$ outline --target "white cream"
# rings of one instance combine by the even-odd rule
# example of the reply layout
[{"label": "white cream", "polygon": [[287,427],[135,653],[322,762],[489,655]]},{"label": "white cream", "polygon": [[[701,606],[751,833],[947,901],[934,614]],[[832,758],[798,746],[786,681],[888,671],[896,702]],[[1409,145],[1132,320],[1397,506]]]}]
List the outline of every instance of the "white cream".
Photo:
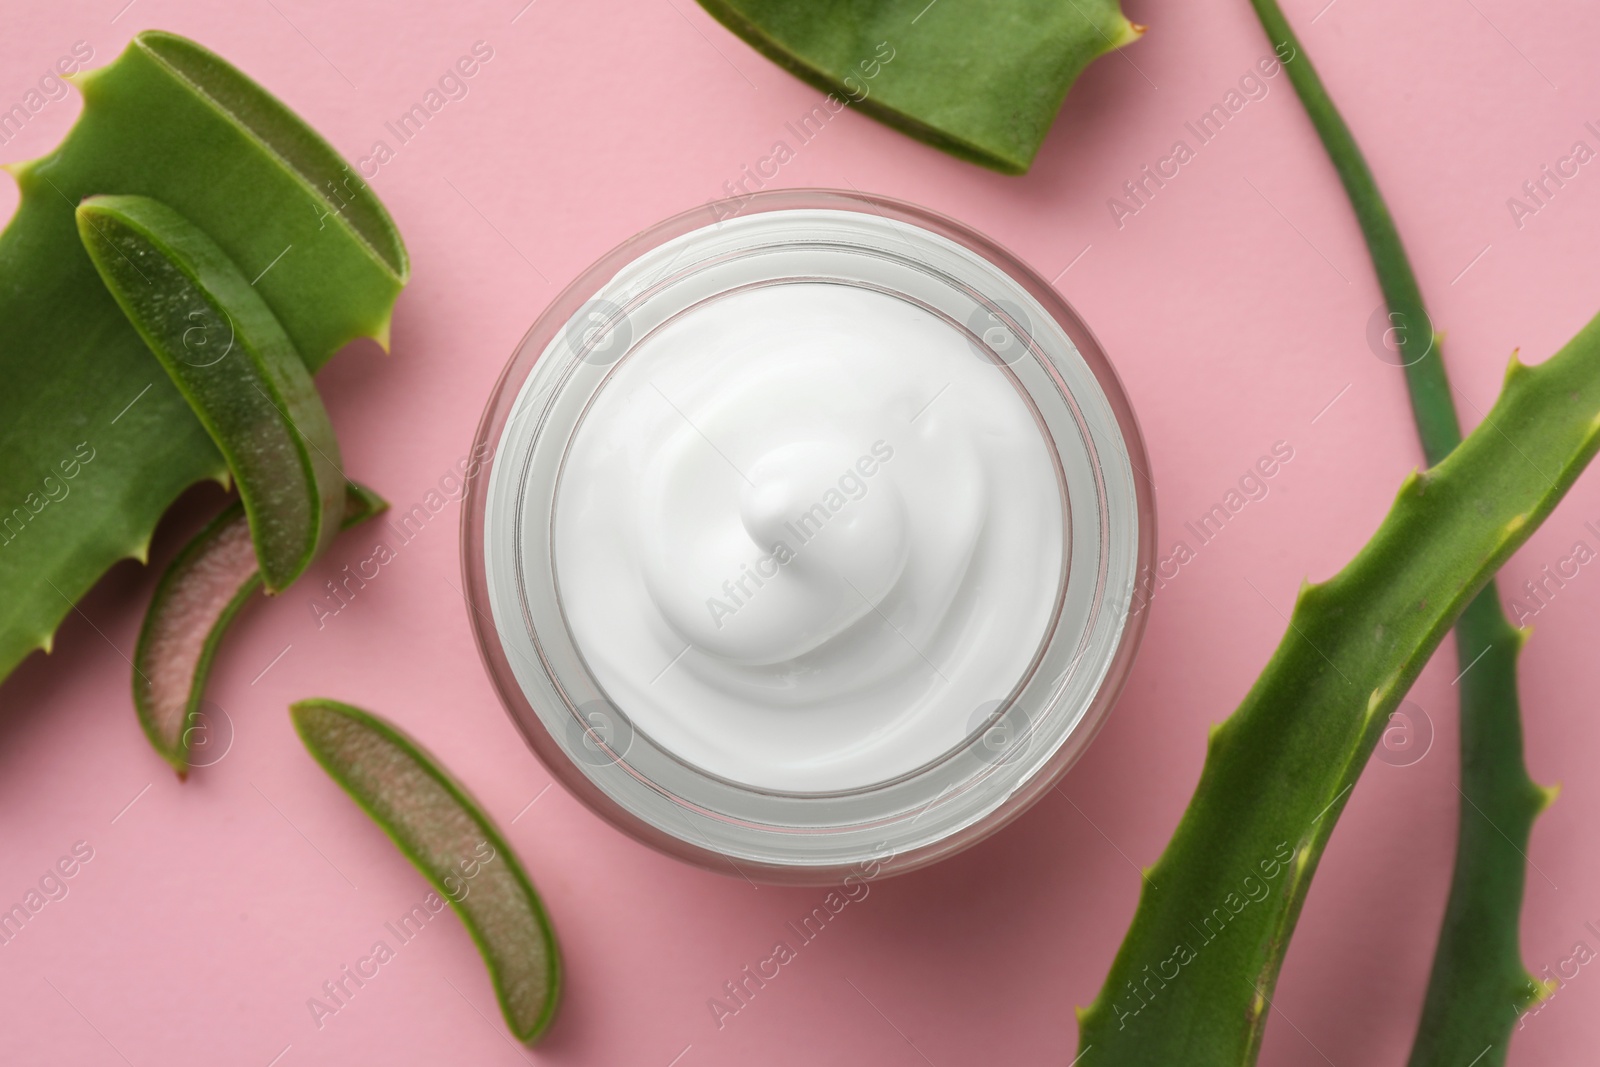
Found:
[{"label": "white cream", "polygon": [[771,791],[807,793],[854,790],[907,775],[960,746],[1023,681],[1051,629],[1069,549],[1060,479],[1051,448],[1007,368],[978,353],[967,334],[913,303],[866,288],[801,281],[738,290],[708,300],[637,340],[590,405],[569,444],[557,486],[551,532],[554,575],[571,637],[597,682],[638,732],[680,760],[720,778]]},{"label": "white cream", "polygon": [[908,206],[834,192],[767,192],[668,220],[629,240],[579,276],[528,331],[488,405],[477,441],[495,460],[469,496],[464,535],[468,603],[490,673],[507,708],[553,774],[602,817],[657,848],[748,877],[831,884],[866,861],[909,870],[979,840],[1046,792],[1089,742],[1126,676],[1140,627],[1127,608],[1153,532],[1138,434],[1115,376],[1086,327],[1037,275],[969,229]]}]

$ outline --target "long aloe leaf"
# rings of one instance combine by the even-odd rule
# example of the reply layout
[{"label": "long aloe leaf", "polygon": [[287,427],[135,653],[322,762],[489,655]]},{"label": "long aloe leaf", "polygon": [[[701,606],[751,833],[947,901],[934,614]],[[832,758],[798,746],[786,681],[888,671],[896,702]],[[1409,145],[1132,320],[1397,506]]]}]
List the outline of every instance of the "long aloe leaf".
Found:
[{"label": "long aloe leaf", "polygon": [[0,679],[33,648],[48,648],[55,627],[77,599],[119,558],[144,558],[152,528],[173,499],[195,481],[228,477],[223,458],[110,295],[79,240],[73,212],[82,198],[103,192],[156,197],[202,229],[249,277],[311,370],[347,341],[363,335],[386,340],[392,305],[409,269],[399,237],[378,200],[320,137],[255,83],[198,44],[166,33],[139,33],[115,62],[74,79],[85,97],[82,114],[59,148],[38,160],[9,166],[22,191],[19,208],[0,238],[0,450],[7,459],[0,467]]},{"label": "long aloe leaf", "polygon": [[506,1022],[518,1039],[531,1044],[552,1022],[561,987],[560,955],[542,904],[522,866],[494,824],[459,784],[411,738],[377,715],[332,700],[314,699],[295,703],[290,710],[296,728],[312,755],[378,824],[437,889],[450,900],[484,956]]},{"label": "long aloe leaf", "polygon": [[94,196],[80,203],[76,212],[82,242],[111,293],[222,452],[241,497],[265,586],[273,594],[286,588],[331,540],[343,511],[345,491],[337,442],[327,413],[310,374],[273,314],[236,266],[203,232],[158,200],[134,196]]},{"label": "long aloe leaf", "polygon": [[[1517,687],[1517,656],[1528,633],[1509,624],[1492,581],[1464,611],[1455,630],[1460,677],[1460,791],[1457,850],[1450,893],[1409,1067],[1450,1067],[1472,1061],[1491,1067],[1504,1065],[1516,1016],[1546,991],[1523,967],[1519,946],[1519,917],[1526,875],[1526,853],[1533,820],[1555,795],[1537,786],[1526,771]],[[1384,295],[1424,454],[1432,464],[1458,445],[1462,435],[1442,357],[1442,333],[1433,328],[1402,241],[1367,162],[1276,0],[1251,0],[1271,42],[1290,45],[1295,59],[1284,65],[1353,205]]]},{"label": "long aloe leaf", "polygon": [[[226,508],[179,552],[159,581],[140,632],[134,656],[133,690],[135,707],[144,732],[157,752],[184,778],[189,770],[191,742],[215,654],[231,621],[263,584],[251,543],[250,531],[242,503],[236,502]],[[371,490],[353,482],[347,484],[341,528],[349,528],[387,509],[387,503]]]},{"label": "long aloe leaf", "polygon": [[1082,1065],[1182,1063],[1194,1067],[1251,1064],[1258,1052],[1284,953],[1327,840],[1359,774],[1394,710],[1460,612],[1547,515],[1600,447],[1600,323],[1598,316],[1546,363],[1529,369],[1513,356],[1501,396],[1479,427],[1435,467],[1407,477],[1388,516],[1366,546],[1333,579],[1301,586],[1284,639],[1234,715],[1212,730],[1200,783],[1174,835],[1142,889],[1135,917],[1098,997],[1080,1016]]},{"label": "long aloe leaf", "polygon": [[[919,0],[699,0],[713,17],[789,72],[878,120],[954,155],[1006,173],[1021,174],[1029,168],[1072,84],[1094,58],[1138,39],[1145,29],[1124,17],[1117,0],[995,0],[989,2],[932,4]],[[818,108],[792,131],[801,142],[816,134],[836,108]]]}]

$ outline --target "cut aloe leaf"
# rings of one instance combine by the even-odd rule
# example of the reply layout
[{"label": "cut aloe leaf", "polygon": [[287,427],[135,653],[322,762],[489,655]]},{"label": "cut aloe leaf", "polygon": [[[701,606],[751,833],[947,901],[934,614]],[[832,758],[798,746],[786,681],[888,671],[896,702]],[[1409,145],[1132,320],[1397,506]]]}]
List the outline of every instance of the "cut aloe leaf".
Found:
[{"label": "cut aloe leaf", "polygon": [[[243,507],[235,501],[190,541],[170,564],[158,584],[137,643],[134,660],[133,697],[141,725],[156,751],[184,778],[189,768],[192,729],[197,721],[214,655],[232,619],[262,584]],[[353,526],[388,508],[387,502],[370,490],[353,482],[347,483],[343,528]]]},{"label": "cut aloe leaf", "polygon": [[561,985],[560,954],[542,904],[522,866],[491,820],[459,784],[411,738],[378,716],[332,700],[311,699],[290,706],[295,727],[313,756],[377,823],[457,911],[484,957],[507,1024],[520,1041],[531,1044],[547,1029],[558,1003]]},{"label": "cut aloe leaf", "polygon": [[1210,732],[1205,763],[1192,800],[1159,861],[1148,872],[1135,915],[1097,1000],[1080,1014],[1081,1067],[1183,1063],[1187,1067],[1235,1067],[1256,1063],[1281,967],[1317,867],[1357,778],[1412,683],[1469,602],[1546,517],[1600,448],[1600,319],[1598,315],[1554,356],[1532,368],[1513,357],[1500,397],[1475,430],[1433,468],[1408,476],[1383,524],[1347,566],[1326,582],[1302,586],[1289,619],[1289,630],[1236,712]]},{"label": "cut aloe leaf", "polygon": [[274,315],[230,258],[193,223],[157,200],[136,196],[94,196],[80,203],[76,212],[80,238],[111,294],[189,404],[224,457],[240,493],[265,586],[273,594],[287,587],[333,538],[343,509],[344,487],[337,443],[327,414],[308,370]]},{"label": "cut aloe leaf", "polygon": [[990,0],[984,3],[931,3],[921,0],[699,0],[707,12],[757,50],[803,80],[831,94],[837,107],[824,103],[790,129],[804,143],[845,104],[953,155],[1006,173],[1019,174],[1028,170],[1072,83],[1094,58],[1137,40],[1145,30],[1124,17],[1116,0]]},{"label": "cut aloe leaf", "polygon": [[203,230],[248,275],[312,371],[354,337],[387,339],[393,302],[408,273],[405,251],[391,220],[357,171],[288,108],[224,60],[192,41],[160,31],[144,31],[112,63],[71,79],[84,96],[82,113],[59,147],[40,159],[5,166],[21,192],[16,213],[0,237],[0,497],[0,679],[34,648],[48,648],[56,626],[108,567],[123,557],[145,558],[150,534],[170,503],[195,481],[227,479],[227,466],[209,436],[107,290],[79,239],[73,212],[83,197],[110,192],[155,196]]}]

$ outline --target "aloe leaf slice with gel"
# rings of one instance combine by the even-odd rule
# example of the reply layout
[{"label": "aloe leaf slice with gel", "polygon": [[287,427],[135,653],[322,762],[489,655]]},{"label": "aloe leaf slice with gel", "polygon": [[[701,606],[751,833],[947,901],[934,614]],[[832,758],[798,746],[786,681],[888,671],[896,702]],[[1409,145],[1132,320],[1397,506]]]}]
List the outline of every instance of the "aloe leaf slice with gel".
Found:
[{"label": "aloe leaf slice with gel", "polygon": [[1027,172],[1074,81],[1094,58],[1138,40],[1145,28],[1128,21],[1116,0],[943,0],[807,0],[699,0],[706,11],[763,55],[833,98],[799,120],[798,131],[815,130],[845,104],[955,156],[1011,175]]},{"label": "aloe leaf slice with gel", "polygon": [[107,290],[78,237],[74,209],[88,195],[115,193],[156,197],[196,225],[246,273],[311,371],[357,336],[387,342],[394,300],[409,273],[405,249],[388,214],[355,170],[297,115],[227,62],[189,39],[145,30],[110,64],[70,78],[85,98],[81,115],[58,147],[41,158],[4,167],[17,183],[21,201],[0,238],[0,481],[0,679],[34,648],[48,649],[59,621],[112,564],[125,557],[145,560],[150,535],[165,510],[189,485],[208,479],[226,484],[228,469],[216,446]]},{"label": "aloe leaf slice with gel", "polygon": [[1551,358],[1531,368],[1512,358],[1501,395],[1479,426],[1438,464],[1405,480],[1387,517],[1364,548],[1335,577],[1299,590],[1285,637],[1233,716],[1211,729],[1201,779],[1176,831],[1143,885],[1134,918],[1097,1000],[1080,1014],[1080,1067],[1184,1063],[1188,1067],[1238,1067],[1256,1062],[1278,976],[1316,868],[1357,778],[1401,699],[1468,603],[1550,512],[1600,447],[1600,321],[1598,316]]},{"label": "aloe leaf slice with gel", "polygon": [[188,403],[224,457],[241,496],[265,586],[273,594],[287,587],[332,539],[343,511],[344,487],[338,447],[329,418],[311,376],[279,322],[233,261],[193,223],[157,200],[139,196],[93,196],[75,210],[80,237],[107,288]]},{"label": "aloe leaf slice with gel", "polygon": [[[181,550],[161,577],[141,629],[134,657],[133,696],[140,724],[155,750],[184,778],[190,766],[191,730],[197,722],[213,658],[231,621],[262,585],[242,503],[232,503]],[[351,527],[387,509],[387,502],[370,490],[354,482],[347,483],[343,528]]]},{"label": "aloe leaf slice with gel", "polygon": [[374,714],[333,700],[309,699],[291,705],[293,724],[312,755],[374,820],[456,910],[484,957],[508,1028],[523,1043],[536,1042],[552,1021],[560,996],[562,971],[558,948],[543,906],[514,852],[482,809],[429,754],[399,729]]}]

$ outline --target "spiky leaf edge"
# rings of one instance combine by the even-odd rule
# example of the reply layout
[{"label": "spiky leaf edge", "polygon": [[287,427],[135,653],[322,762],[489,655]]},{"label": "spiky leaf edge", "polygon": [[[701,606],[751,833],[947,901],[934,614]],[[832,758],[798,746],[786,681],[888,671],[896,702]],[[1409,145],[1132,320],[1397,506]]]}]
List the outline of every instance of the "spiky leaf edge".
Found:
[{"label": "spiky leaf edge", "polygon": [[[1549,361],[1530,369],[1513,356],[1501,396],[1478,428],[1437,467],[1408,476],[1382,526],[1349,564],[1326,583],[1303,585],[1291,615],[1289,631],[1237,711],[1212,730],[1200,783],[1168,846],[1142,887],[1134,919],[1098,998],[1080,1013],[1082,1065],[1177,1061],[1196,1067],[1248,1064],[1258,1055],[1273,987],[1317,863],[1353,785],[1392,712],[1467,603],[1548,514],[1600,447],[1600,320],[1598,315]],[[1225,900],[1242,876],[1254,873],[1253,856],[1281,836],[1295,842],[1289,876],[1232,930],[1231,948],[1181,961],[1178,980],[1160,983],[1160,1007],[1148,1019],[1137,1019],[1149,1005],[1142,996],[1136,1011],[1117,1013],[1116,996],[1140,977],[1139,964],[1161,964],[1199,907]],[[1329,652],[1364,682],[1353,684]],[[1342,676],[1344,689],[1333,682],[1329,667]]]},{"label": "spiky leaf edge", "polygon": [[[60,165],[82,169],[86,153],[103,150],[84,133],[125,85],[145,93],[161,77],[160,93],[180,87],[203,113],[214,116],[324,209],[319,226],[333,226],[348,235],[391,288],[380,313],[358,327],[331,335],[329,321],[300,320],[289,307],[273,306],[313,371],[341,344],[358,336],[370,336],[387,350],[394,294],[406,283],[409,265],[404,246],[386,210],[364,185],[342,206],[326,190],[349,168],[325,140],[257,83],[199,44],[163,31],[143,31],[110,64],[68,77],[84,96],[84,110],[60,146],[40,158],[0,166],[16,180],[22,200],[0,239],[0,266],[16,268],[15,277],[0,278],[0,291],[14,290],[13,298],[34,299],[25,289],[31,280],[28,261],[17,253],[37,254],[51,236],[46,215],[73,206],[57,184]],[[154,499],[138,500],[125,492],[119,497],[99,483],[92,494],[109,498],[101,507],[102,522],[85,523],[79,515],[56,539],[65,545],[13,575],[35,588],[3,589],[19,607],[0,622],[0,681],[34,649],[50,652],[56,630],[73,605],[114,562],[127,557],[147,563],[149,539],[161,514],[185,487],[207,479],[229,488],[227,470],[196,425],[165,458],[178,476],[150,477],[148,468],[135,471],[138,486]],[[144,425],[114,441],[120,451],[151,444]],[[0,506],[16,505],[30,484],[6,485],[17,498],[0,502]],[[58,318],[80,324],[83,308],[68,308]],[[278,267],[262,288],[275,286],[292,263]],[[139,190],[97,188],[77,189],[78,195]],[[171,425],[160,427],[163,448],[175,438]],[[31,456],[41,468],[51,466],[56,454]],[[14,337],[3,338],[15,349],[8,358],[25,358]],[[115,104],[139,104],[122,93]],[[145,98],[146,111],[162,111]],[[108,296],[104,305],[120,317]],[[329,343],[305,343],[313,335]],[[90,323],[77,328],[90,334]],[[201,447],[212,455],[196,456]]]}]

